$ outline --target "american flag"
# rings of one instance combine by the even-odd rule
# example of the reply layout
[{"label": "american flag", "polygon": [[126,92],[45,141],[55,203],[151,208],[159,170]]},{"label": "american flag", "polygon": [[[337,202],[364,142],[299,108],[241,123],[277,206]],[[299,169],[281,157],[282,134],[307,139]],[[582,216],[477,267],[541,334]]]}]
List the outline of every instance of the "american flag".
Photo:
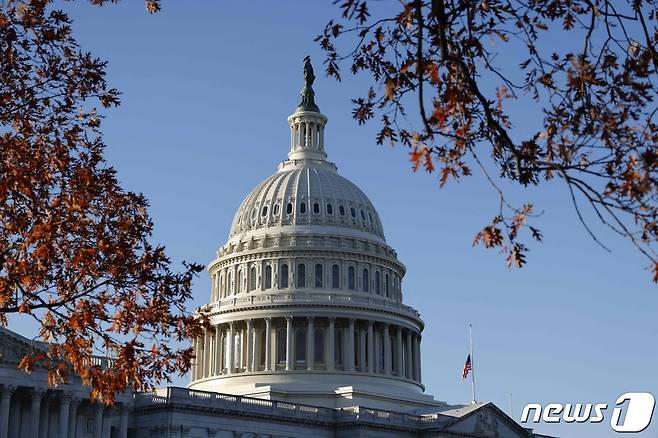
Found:
[{"label": "american flag", "polygon": [[468,376],[469,372],[472,370],[471,355],[469,354],[464,365],[463,371],[462,374],[462,380],[465,380]]}]

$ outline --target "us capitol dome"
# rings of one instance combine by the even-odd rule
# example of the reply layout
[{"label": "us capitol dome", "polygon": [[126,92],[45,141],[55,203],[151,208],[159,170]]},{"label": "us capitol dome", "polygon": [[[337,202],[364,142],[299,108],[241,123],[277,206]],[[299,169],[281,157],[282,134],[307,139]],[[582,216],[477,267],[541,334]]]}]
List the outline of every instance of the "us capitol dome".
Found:
[{"label": "us capitol dome", "polygon": [[387,244],[379,214],[364,192],[337,171],[337,166],[328,160],[325,145],[325,129],[328,120],[315,103],[312,68],[307,60],[304,68],[306,83],[301,92],[301,102],[288,118],[290,129],[290,151],[276,171],[248,194],[235,214],[227,241],[218,251],[208,270],[212,280],[210,303],[200,309],[210,315],[215,330],[193,343],[197,359],[188,388],[269,398],[280,398],[335,407],[347,400],[368,399],[368,404],[399,406],[409,401],[411,409],[438,403],[425,394],[421,379],[421,335],[424,325],[417,311],[403,303],[402,280],[406,272],[394,249]]}]

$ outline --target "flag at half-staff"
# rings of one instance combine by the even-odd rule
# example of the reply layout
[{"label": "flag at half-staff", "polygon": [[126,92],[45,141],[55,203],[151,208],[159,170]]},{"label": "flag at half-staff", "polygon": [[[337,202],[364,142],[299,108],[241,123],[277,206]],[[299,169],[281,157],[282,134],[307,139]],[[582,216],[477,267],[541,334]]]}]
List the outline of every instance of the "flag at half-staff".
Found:
[{"label": "flag at half-staff", "polygon": [[461,375],[462,380],[466,380],[468,376],[472,369],[471,355],[469,354],[465,362],[462,373],[462,377]]}]

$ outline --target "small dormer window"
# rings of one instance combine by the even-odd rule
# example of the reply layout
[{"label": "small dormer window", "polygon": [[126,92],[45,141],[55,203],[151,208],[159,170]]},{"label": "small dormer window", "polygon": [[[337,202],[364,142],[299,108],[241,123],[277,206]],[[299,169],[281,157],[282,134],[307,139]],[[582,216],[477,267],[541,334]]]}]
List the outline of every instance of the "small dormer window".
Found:
[{"label": "small dormer window", "polygon": [[291,204],[290,201],[287,205],[286,212],[288,215],[292,214],[293,208],[292,202]]},{"label": "small dormer window", "polygon": [[279,204],[275,204],[273,208],[273,213],[275,216],[279,214]]},{"label": "small dormer window", "polygon": [[341,216],[345,216],[345,209],[343,205],[340,205],[339,208],[339,213]]},{"label": "small dormer window", "polygon": [[267,206],[263,206],[261,214],[261,216],[267,216],[268,211],[268,207]]},{"label": "small dormer window", "polygon": [[300,205],[300,212],[301,214],[305,214],[306,212],[306,204],[305,202],[301,202]]},{"label": "small dormer window", "polygon": [[352,218],[356,218],[356,212],[354,208],[352,206],[351,209],[351,214]]},{"label": "small dormer window", "polygon": [[360,210],[361,219],[364,221],[366,220],[365,215],[363,210]]},{"label": "small dormer window", "polygon": [[326,209],[328,215],[332,215],[333,213],[333,208],[332,204],[327,204]]},{"label": "small dormer window", "polygon": [[320,206],[317,202],[313,204],[313,210],[314,214],[319,214],[320,212]]},{"label": "small dormer window", "polygon": [[373,222],[373,218],[371,213],[370,212],[368,213],[370,222],[371,223]]}]

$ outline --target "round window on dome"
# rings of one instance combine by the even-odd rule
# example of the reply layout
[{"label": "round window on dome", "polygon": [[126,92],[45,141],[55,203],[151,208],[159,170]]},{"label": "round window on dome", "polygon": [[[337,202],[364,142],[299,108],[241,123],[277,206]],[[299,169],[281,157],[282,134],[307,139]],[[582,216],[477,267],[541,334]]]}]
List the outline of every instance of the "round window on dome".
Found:
[{"label": "round window on dome", "polygon": [[332,215],[333,213],[333,208],[332,204],[328,203],[330,204],[327,204],[326,209],[328,215]]},{"label": "round window on dome", "polygon": [[267,206],[263,206],[261,214],[262,216],[266,216],[268,211],[268,207]]},{"label": "round window on dome", "polygon": [[300,212],[301,214],[305,214],[306,212],[306,204],[305,202],[301,202],[300,205]]},{"label": "round window on dome", "polygon": [[275,216],[279,214],[279,204],[275,204],[273,208],[273,213]]},{"label": "round window on dome", "polygon": [[317,202],[313,204],[313,210],[314,214],[319,214],[320,212],[320,206]]},{"label": "round window on dome", "polygon": [[345,216],[345,209],[343,205],[340,205],[339,208],[339,213],[341,216]]},{"label": "round window on dome", "polygon": [[287,205],[286,210],[287,215],[292,214],[293,210],[293,206],[292,203],[289,202]]}]

